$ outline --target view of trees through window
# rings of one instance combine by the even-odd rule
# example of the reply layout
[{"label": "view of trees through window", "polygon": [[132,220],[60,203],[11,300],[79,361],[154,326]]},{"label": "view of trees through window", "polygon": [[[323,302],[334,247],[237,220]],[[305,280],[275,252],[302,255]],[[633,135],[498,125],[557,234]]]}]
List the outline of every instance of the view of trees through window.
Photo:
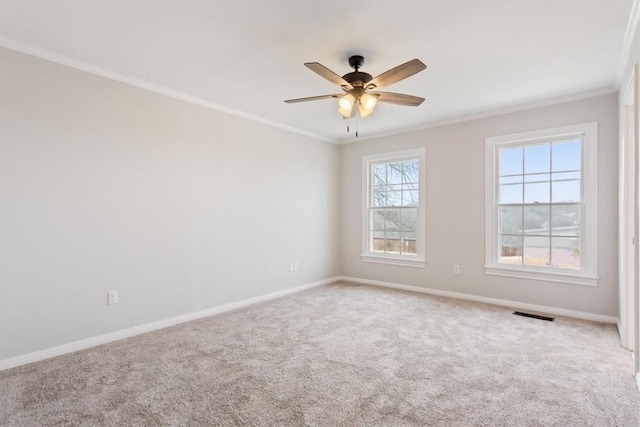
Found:
[{"label": "view of trees through window", "polygon": [[499,196],[498,207],[499,229],[499,263],[537,266],[545,266],[563,269],[580,270],[581,174],[581,139],[565,141],[507,147],[499,150]]},{"label": "view of trees through window", "polygon": [[400,255],[417,255],[417,232],[419,193],[419,163],[418,158],[398,161],[379,163],[372,163],[370,171],[370,236],[370,252]]}]

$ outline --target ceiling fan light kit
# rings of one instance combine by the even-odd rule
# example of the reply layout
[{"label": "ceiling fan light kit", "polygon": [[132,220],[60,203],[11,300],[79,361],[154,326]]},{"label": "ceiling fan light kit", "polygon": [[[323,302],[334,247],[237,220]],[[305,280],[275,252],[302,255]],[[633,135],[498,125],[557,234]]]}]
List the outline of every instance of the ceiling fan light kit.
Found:
[{"label": "ceiling fan light kit", "polygon": [[357,103],[358,111],[361,117],[367,117],[373,112],[378,102],[382,102],[407,106],[419,106],[425,98],[409,95],[375,91],[375,90],[398,82],[426,69],[426,65],[418,59],[414,59],[387,71],[374,78],[370,74],[359,71],[364,63],[364,57],[357,55],[349,57],[349,64],[355,71],[346,74],[342,77],[319,63],[315,62],[303,64],[308,68],[327,80],[341,87],[345,94],[334,94],[286,100],[285,103],[294,103],[333,98],[338,98],[338,112],[345,118],[353,117],[355,113],[354,107]]},{"label": "ceiling fan light kit", "polygon": [[353,110],[354,103],[357,101],[354,95],[350,93],[348,93],[338,99],[338,111],[343,117],[347,118],[351,117]]}]

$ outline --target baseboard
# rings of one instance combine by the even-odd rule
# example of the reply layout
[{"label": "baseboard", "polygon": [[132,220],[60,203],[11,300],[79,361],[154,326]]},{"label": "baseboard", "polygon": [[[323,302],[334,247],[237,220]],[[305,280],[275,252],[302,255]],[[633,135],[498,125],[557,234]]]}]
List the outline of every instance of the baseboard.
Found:
[{"label": "baseboard", "polygon": [[338,280],[359,283],[409,291],[433,295],[484,303],[544,313],[605,323],[617,324],[619,321],[616,317],[590,313],[526,303],[508,300],[499,299],[468,294],[421,287],[381,281],[345,276],[340,276]]},{"label": "baseboard", "polygon": [[338,276],[327,279],[268,294],[231,303],[171,318],[97,336],[42,350],[29,353],[0,361],[0,371],[85,349],[164,328],[248,306],[335,282],[339,280]]},{"label": "baseboard", "polygon": [[629,350],[632,350],[627,347],[627,343],[625,337],[623,336],[623,332],[621,320],[619,319],[617,319],[616,323],[617,331],[621,341],[621,346]]}]

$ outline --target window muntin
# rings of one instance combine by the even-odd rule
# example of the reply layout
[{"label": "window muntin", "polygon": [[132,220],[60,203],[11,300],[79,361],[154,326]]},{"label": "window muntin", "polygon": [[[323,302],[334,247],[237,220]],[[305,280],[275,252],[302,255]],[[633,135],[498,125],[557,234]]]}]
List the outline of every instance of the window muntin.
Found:
[{"label": "window muntin", "polygon": [[424,268],[424,164],[424,148],[420,148],[397,152],[363,156],[363,228],[362,261],[372,262]]},{"label": "window muntin", "polygon": [[370,164],[370,180],[372,184],[370,193],[369,224],[370,241],[369,252],[384,254],[417,256],[417,234],[419,195],[419,159],[414,158],[387,162],[382,161]]},{"label": "window muntin", "polygon": [[580,271],[580,266],[582,196],[581,185],[582,138],[573,139],[548,142],[540,144],[528,144],[502,147],[498,149],[498,233],[499,245],[498,263],[503,264],[533,266]]},{"label": "window muntin", "polygon": [[597,286],[598,231],[597,144],[598,126],[596,122],[587,123],[486,138],[486,259],[485,270],[486,274],[580,285]]}]

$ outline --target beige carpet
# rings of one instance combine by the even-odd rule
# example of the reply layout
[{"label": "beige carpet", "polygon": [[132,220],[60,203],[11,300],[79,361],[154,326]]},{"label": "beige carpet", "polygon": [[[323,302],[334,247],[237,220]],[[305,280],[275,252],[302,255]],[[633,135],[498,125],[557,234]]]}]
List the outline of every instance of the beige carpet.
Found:
[{"label": "beige carpet", "polygon": [[514,316],[505,308],[356,285],[330,285],[210,318],[204,319],[0,373],[0,426],[73,425],[194,425],[379,426],[429,425],[446,426],[640,426],[639,397],[632,375],[632,361],[628,352],[622,349],[614,326],[561,318],[553,323]]}]

